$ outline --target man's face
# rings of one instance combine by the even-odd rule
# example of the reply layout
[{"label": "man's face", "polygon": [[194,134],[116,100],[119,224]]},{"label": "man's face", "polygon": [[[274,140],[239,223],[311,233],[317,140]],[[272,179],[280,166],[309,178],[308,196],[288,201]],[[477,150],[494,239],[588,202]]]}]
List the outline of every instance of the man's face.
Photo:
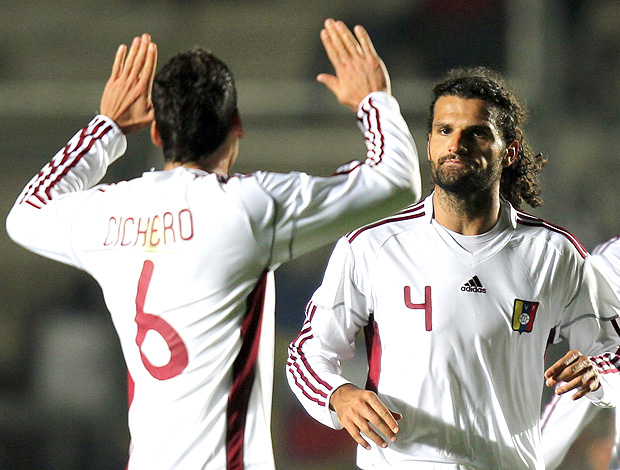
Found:
[{"label": "man's face", "polygon": [[431,132],[429,136],[427,152],[431,167],[431,176],[435,184],[447,192],[465,196],[483,190],[499,186],[500,177],[504,166],[511,165],[519,145],[515,141],[507,148],[495,121],[496,113],[493,107],[483,100],[462,98],[454,96],[442,96],[436,101]]}]

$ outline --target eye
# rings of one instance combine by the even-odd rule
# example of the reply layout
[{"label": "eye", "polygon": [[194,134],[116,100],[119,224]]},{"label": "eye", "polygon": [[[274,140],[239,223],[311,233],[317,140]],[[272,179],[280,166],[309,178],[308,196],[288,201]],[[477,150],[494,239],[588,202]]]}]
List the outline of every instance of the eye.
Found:
[{"label": "eye", "polygon": [[438,128],[437,133],[441,135],[449,135],[451,131],[452,130],[446,127],[440,127],[442,128]]},{"label": "eye", "polygon": [[485,140],[492,139],[492,134],[489,130],[482,128],[477,128],[479,129],[474,129],[472,132],[472,136],[478,139],[483,139]]}]

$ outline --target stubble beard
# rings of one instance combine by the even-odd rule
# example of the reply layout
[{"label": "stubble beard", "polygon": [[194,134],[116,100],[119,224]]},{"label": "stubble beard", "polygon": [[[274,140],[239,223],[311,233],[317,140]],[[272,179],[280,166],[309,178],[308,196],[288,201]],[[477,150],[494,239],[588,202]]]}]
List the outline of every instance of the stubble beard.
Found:
[{"label": "stubble beard", "polygon": [[[462,158],[458,157],[448,156],[441,159],[437,162],[431,161],[431,176],[433,183],[447,193],[460,198],[470,198],[478,194],[490,191],[494,184],[501,176],[502,169],[501,162],[497,161],[497,165],[490,165],[486,168],[482,168]],[[460,168],[446,168],[440,163],[450,158],[456,158],[465,163],[465,166]]]}]

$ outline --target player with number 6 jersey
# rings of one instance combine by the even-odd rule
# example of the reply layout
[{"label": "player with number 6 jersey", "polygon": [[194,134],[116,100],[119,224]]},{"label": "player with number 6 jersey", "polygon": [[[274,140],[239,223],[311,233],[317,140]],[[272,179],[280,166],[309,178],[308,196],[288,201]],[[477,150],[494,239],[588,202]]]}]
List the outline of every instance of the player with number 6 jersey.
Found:
[{"label": "player with number 6 jersey", "polygon": [[[223,62],[200,48],[177,55],[157,74],[153,88],[154,120],[149,97],[157,50],[148,35],[136,39],[128,53],[120,47],[102,102],[101,113],[79,132],[26,186],[7,218],[7,231],[15,241],[34,252],[90,272],[100,285],[121,343],[130,378],[129,426],[132,440],[128,469],[272,470],[274,466],[270,429],[274,336],[274,302],[272,273],[279,265],[338,238],[360,223],[393,213],[420,197],[420,183],[417,156],[411,135],[390,92],[389,79],[364,30],[358,26],[354,36],[343,24],[328,20],[322,38],[331,59],[337,55],[336,76],[326,75],[320,79],[335,93],[339,100],[357,113],[368,151],[365,162],[347,166],[332,177],[313,177],[303,173],[278,174],[266,172],[228,176],[228,170],[236,158],[243,130],[236,106],[232,76]],[[150,125],[153,142],[164,147],[165,171],[152,171],[130,181],[96,186],[110,165],[126,151],[126,134]],[[222,99],[225,117],[215,144],[207,137],[214,131],[206,124],[212,95]],[[183,94],[192,86],[200,91],[189,98]],[[195,115],[182,110],[194,106]]]}]

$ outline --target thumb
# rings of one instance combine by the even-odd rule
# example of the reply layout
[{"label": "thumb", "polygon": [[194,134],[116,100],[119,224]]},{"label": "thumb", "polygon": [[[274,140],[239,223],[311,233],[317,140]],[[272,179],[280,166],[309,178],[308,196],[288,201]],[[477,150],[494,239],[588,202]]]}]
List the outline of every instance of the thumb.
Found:
[{"label": "thumb", "polygon": [[323,73],[318,75],[317,74],[316,81],[323,84],[335,94],[336,86],[337,88],[338,80],[335,76],[328,74]]}]

